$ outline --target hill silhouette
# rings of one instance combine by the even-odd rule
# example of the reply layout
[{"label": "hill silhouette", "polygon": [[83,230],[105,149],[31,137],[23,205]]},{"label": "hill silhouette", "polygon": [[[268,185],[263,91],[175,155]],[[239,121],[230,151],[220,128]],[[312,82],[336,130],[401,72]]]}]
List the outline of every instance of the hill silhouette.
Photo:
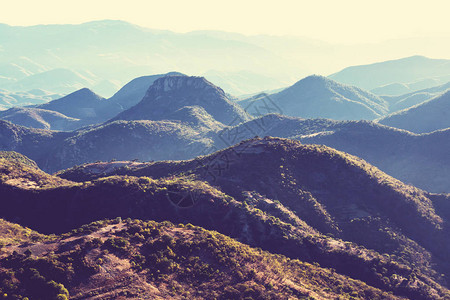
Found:
[{"label": "hill silhouette", "polygon": [[[1,160],[1,169],[2,217],[45,233],[66,231],[96,220],[116,217],[189,223],[222,233],[253,246],[333,269],[337,272],[399,295],[422,299],[444,297],[448,291],[437,282],[442,280],[439,274],[448,272],[446,266],[448,239],[445,208],[434,204],[437,200],[417,189],[402,184],[359,159],[325,147],[302,145],[298,142],[273,138],[248,140],[235,147],[191,161],[138,164],[136,168],[120,168],[119,171],[140,176],[111,176],[78,183],[58,178],[16,163],[12,166],[8,160]],[[241,155],[213,180],[204,173],[212,159],[223,158],[223,154],[234,155],[237,150]],[[269,154],[272,160],[263,166],[255,163]],[[208,180],[223,191],[218,190],[206,182],[194,178]],[[155,180],[138,174],[154,174]],[[250,169],[250,175],[258,173],[260,177],[246,176]],[[320,192],[318,185],[328,187]],[[30,211],[22,207],[34,207]]]},{"label": "hill silhouette", "polygon": [[268,97],[280,108],[280,112],[289,116],[293,116],[305,118],[327,118],[339,120],[357,120],[364,119],[371,120],[379,117],[385,114],[388,110],[388,104],[382,99],[375,95],[355,87],[344,85],[322,76],[315,75],[304,78],[293,85],[277,93],[268,96],[264,95],[261,97],[254,97],[238,102],[244,107],[252,106],[251,104],[260,102]]}]

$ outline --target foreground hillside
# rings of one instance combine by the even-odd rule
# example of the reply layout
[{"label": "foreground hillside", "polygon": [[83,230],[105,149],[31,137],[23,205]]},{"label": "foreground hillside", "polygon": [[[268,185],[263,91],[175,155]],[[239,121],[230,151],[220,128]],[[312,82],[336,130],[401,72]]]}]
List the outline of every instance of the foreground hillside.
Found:
[{"label": "foreground hillside", "polygon": [[340,296],[356,299],[398,299],[393,295],[338,274],[331,270],[252,248],[218,233],[190,225],[174,225],[168,222],[159,223],[128,219],[123,222],[119,219],[114,221],[100,221],[86,225],[67,234],[50,237],[40,236],[23,244],[13,243],[3,247],[0,262],[1,291],[11,299],[25,297],[32,299],[110,299],[114,298],[167,299],[259,299],[335,299]]},{"label": "foreground hillside", "polygon": [[[403,266],[416,269],[439,281],[444,279],[438,274],[448,274],[449,270],[447,265],[450,242],[448,238],[448,202],[395,180],[360,159],[323,146],[302,145],[298,142],[282,139],[269,138],[249,140],[209,156],[181,162],[161,162],[120,165],[117,169],[107,163],[87,164],[62,173],[60,177],[82,181],[115,174],[139,176],[149,176],[163,180],[166,176],[189,175],[208,182],[230,196],[251,211],[256,208],[263,218],[271,219],[270,215],[280,219],[281,223],[276,222],[262,236],[254,234],[256,229],[244,224],[245,232],[238,228],[228,231],[232,225],[213,227],[223,233],[230,234],[240,240],[269,250],[309,261],[313,260],[344,273],[374,284],[369,269],[360,265],[373,264],[375,260],[382,264],[390,262],[386,269]],[[184,211],[197,211],[202,198],[193,193],[183,193],[172,191],[168,198]],[[275,228],[286,222],[291,224],[293,231],[287,234],[286,240],[278,239]],[[193,223],[210,228],[222,219],[220,211],[217,207],[215,213],[206,224]],[[352,248],[358,244],[358,250],[342,252],[338,249]],[[232,219],[248,224],[243,216]],[[303,237],[300,243],[294,241],[298,239],[298,234]],[[206,218],[208,214],[203,211],[203,217],[194,221]],[[349,253],[352,259],[345,258]],[[344,245],[340,239],[347,241]]]},{"label": "foreground hillside", "polygon": [[[335,270],[331,271],[362,281],[369,285],[397,295],[417,299],[433,299],[445,297],[449,291],[444,287],[448,269],[448,226],[449,206],[446,198],[432,198],[419,190],[405,186],[358,159],[325,147],[303,146],[294,141],[275,139],[255,139],[199,160],[171,163],[137,164],[118,170],[127,173],[153,173],[156,178],[173,172],[180,175],[156,179],[139,176],[112,176],[77,183],[49,175],[30,165],[24,165],[18,153],[0,160],[1,217],[45,233],[59,233],[74,229],[93,221],[117,217],[191,224],[222,233],[252,246]],[[233,153],[241,153],[241,160],[231,160],[230,168],[224,168],[223,178],[216,173],[216,180],[203,176],[205,169],[214,170],[208,161],[219,157],[222,162],[226,152],[231,159]],[[65,175],[81,179],[86,169],[80,168]],[[264,168],[258,162],[268,154],[274,159]],[[115,168],[110,166],[99,173],[111,173]],[[100,169],[91,165],[87,166],[91,171]],[[113,243],[121,248],[127,242]],[[221,192],[210,184],[220,187]],[[15,251],[26,251],[22,248]]]}]

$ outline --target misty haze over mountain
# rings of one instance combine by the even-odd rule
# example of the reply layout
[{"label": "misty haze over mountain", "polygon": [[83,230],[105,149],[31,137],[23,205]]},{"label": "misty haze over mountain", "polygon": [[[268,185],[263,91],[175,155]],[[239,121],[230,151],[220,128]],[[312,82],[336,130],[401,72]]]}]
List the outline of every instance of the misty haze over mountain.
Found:
[{"label": "misty haze over mountain", "polygon": [[[0,24],[0,88],[13,92],[19,91],[24,92],[38,88],[54,93],[67,94],[85,87],[90,89],[104,97],[110,97],[127,82],[136,77],[178,71],[186,74],[203,76],[229,93],[237,96],[285,87],[312,73],[327,75],[348,66],[368,61],[379,61],[413,55],[421,52],[420,47],[425,41],[418,39],[399,40],[369,45],[362,44],[350,45],[331,44],[307,38],[263,35],[253,36],[217,31],[197,31],[186,33],[178,33],[162,30],[154,30],[137,26],[123,21],[104,20],[85,23],[78,25],[42,25],[23,27]],[[366,89],[372,89],[389,84],[411,85],[423,88],[438,84],[449,78],[448,63],[446,67],[441,66],[445,61],[427,59],[423,57],[413,57],[397,62],[373,65],[369,70],[375,76],[381,76],[386,68],[407,67],[419,71],[406,75],[393,72],[382,80],[366,77],[372,83],[368,85],[357,80],[364,75],[346,69],[330,78]],[[437,38],[426,42],[441,49],[445,48]],[[428,70],[419,75],[420,70]],[[413,54],[410,49],[417,49]],[[404,91],[411,91],[405,86]]]},{"label": "misty haze over mountain", "polygon": [[[414,299],[423,300],[450,299],[450,42],[439,36],[385,40],[388,36],[437,26],[446,10],[438,5],[432,18],[414,4],[402,6],[395,2],[386,5],[325,1],[321,4],[284,0],[271,6],[259,1],[239,2],[239,8],[231,11],[233,0],[195,5],[196,0],[140,3],[130,0],[120,8],[137,10],[155,26],[163,21],[172,21],[174,31],[145,28],[126,21],[103,20],[71,25],[0,26],[0,298],[15,300],[122,299],[347,299]],[[83,21],[100,12],[112,16],[118,2],[81,0],[53,2],[51,20],[76,16],[83,7]],[[217,30],[187,31],[197,28],[215,28],[221,19],[245,32],[258,25],[261,32],[301,32],[334,34],[339,41],[345,35],[348,44],[325,42],[312,38],[267,34],[247,35]],[[47,0],[26,4],[26,9],[8,0],[1,4],[7,16],[14,5],[29,24],[50,11],[41,10]],[[170,6],[170,14],[164,13],[164,6]],[[424,18],[410,19],[419,12]],[[288,22],[291,28],[280,31]]]}]

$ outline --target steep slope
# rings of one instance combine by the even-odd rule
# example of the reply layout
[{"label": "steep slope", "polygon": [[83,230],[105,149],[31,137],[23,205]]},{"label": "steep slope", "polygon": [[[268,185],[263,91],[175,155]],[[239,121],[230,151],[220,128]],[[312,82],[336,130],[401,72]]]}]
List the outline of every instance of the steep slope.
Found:
[{"label": "steep slope", "polygon": [[16,162],[31,168],[34,169],[39,169],[36,163],[36,162],[21,154],[13,151],[0,151],[0,159],[5,159],[9,161],[10,162]]},{"label": "steep slope", "polygon": [[231,123],[237,119],[245,121],[249,118],[242,108],[227,98],[223,90],[215,86],[202,77],[174,76],[166,76],[156,80],[148,90],[141,102],[127,110],[121,113],[111,120],[159,120],[170,119],[170,114],[186,106],[200,106],[216,120],[226,125]]},{"label": "steep slope", "polygon": [[424,133],[446,128],[450,127],[450,90],[444,93],[418,105],[413,106],[409,108],[387,116],[377,121],[382,124],[402,129],[405,129],[417,133]]},{"label": "steep slope", "polygon": [[144,76],[139,77],[132,80],[125,85],[108,100],[114,103],[120,104],[123,111],[135,105],[140,102],[145,95],[149,87],[153,84],[155,80],[165,76],[176,75],[184,75],[177,72],[169,72],[171,73],[154,75]]},{"label": "steep slope", "polygon": [[[44,232],[64,231],[88,222],[105,218],[126,217],[195,224],[228,235],[246,243],[274,252],[336,269],[337,273],[345,274],[364,281],[370,285],[415,299],[432,299],[445,296],[449,292],[435,281],[444,282],[439,274],[448,272],[445,265],[448,242],[448,230],[444,216],[437,215],[430,199],[422,191],[401,184],[360,160],[325,147],[303,146],[296,142],[277,139],[254,139],[207,157],[189,161],[143,164],[137,169],[121,169],[122,172],[149,173],[158,177],[164,174],[187,172],[210,181],[235,197],[231,197],[206,183],[187,177],[170,176],[165,178],[153,179],[147,177],[113,176],[81,183],[68,182],[48,188],[20,185],[10,181],[8,173],[1,177],[2,207],[1,216],[7,219],[15,218],[19,223]],[[224,153],[237,160],[230,160],[229,169],[221,162],[223,173],[217,175],[214,181],[205,173],[218,158],[223,163]],[[319,185],[328,187],[320,192]],[[11,169],[8,164],[4,165],[6,170]],[[33,207],[32,211],[22,207]]]},{"label": "steep slope", "polygon": [[147,90],[153,83],[157,79],[169,75],[184,75],[177,72],[169,72],[171,73],[154,75],[144,76],[139,77],[132,80],[125,85],[111,97],[107,100],[102,108],[102,116],[103,114],[107,120],[114,117],[121,112],[135,105],[140,102],[145,95]]},{"label": "steep slope", "polygon": [[[11,296],[21,298],[27,296],[33,299],[50,299],[56,296],[63,300],[70,295],[70,299],[97,298],[106,298],[173,299],[183,297],[191,299],[238,299],[244,297],[255,299],[302,299],[307,298],[334,299],[344,293],[354,299],[397,299],[397,297],[326,269],[313,265],[251,248],[220,234],[190,225],[186,226],[136,220],[118,221],[106,220],[99,222],[88,224],[70,233],[50,239],[44,236],[22,245],[4,247],[1,259],[2,267],[2,281],[1,290]],[[37,274],[34,278],[28,275]],[[10,254],[14,250],[18,254]],[[49,251],[55,252],[50,256]]]},{"label": "steep slope", "polygon": [[[433,59],[421,56],[413,56],[400,59],[387,61],[366,65],[354,66],[346,68],[339,72],[330,75],[329,78],[343,83],[357,86],[361,88],[370,90],[383,85],[394,83],[408,83],[425,79],[437,79],[444,83],[450,80],[450,60],[442,59]],[[435,80],[431,85],[436,85]]]},{"label": "steep slope", "polygon": [[79,119],[71,118],[64,115],[58,112],[50,110],[34,108],[28,108],[16,107],[0,112],[0,119],[4,120],[9,121],[15,124],[33,128],[53,130],[67,130],[74,129],[79,127],[81,123]]},{"label": "steep slope", "polygon": [[96,94],[92,91],[86,88],[83,88],[63,97],[38,106],[36,107],[43,109],[56,111],[61,113],[69,117],[80,119],[84,119],[100,120],[104,117],[100,115],[98,111],[103,104],[105,100],[104,98]]},{"label": "steep slope", "polygon": [[[371,120],[383,115],[388,111],[388,105],[384,100],[375,95],[355,87],[343,85],[321,76],[309,76],[299,81],[292,86],[268,97],[279,107],[282,113],[287,115],[308,118],[327,118],[341,120],[347,119],[351,120],[366,119]],[[258,105],[261,99],[250,98],[239,102],[244,108],[252,105],[252,103]],[[268,98],[264,95],[263,99]]]}]

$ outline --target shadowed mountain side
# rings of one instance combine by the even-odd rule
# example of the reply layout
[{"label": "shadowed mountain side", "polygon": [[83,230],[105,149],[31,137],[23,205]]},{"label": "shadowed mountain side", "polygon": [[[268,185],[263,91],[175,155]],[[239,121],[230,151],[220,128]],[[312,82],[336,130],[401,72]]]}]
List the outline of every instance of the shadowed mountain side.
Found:
[{"label": "shadowed mountain side", "polygon": [[16,125],[8,121],[0,120],[0,150],[15,151],[27,156],[33,160],[43,169],[52,162],[53,158],[51,155],[52,150],[58,145],[62,143],[65,138],[69,137],[74,133],[66,132],[59,132],[41,129],[37,129]]},{"label": "shadowed mountain side", "polygon": [[250,119],[241,107],[232,101],[228,99],[223,90],[215,86],[202,77],[174,76],[166,76],[156,80],[148,90],[141,102],[116,116],[111,120],[159,120],[170,119],[170,115],[181,108],[188,106],[200,106],[216,120],[226,125],[231,123],[237,119],[244,121]]},{"label": "shadowed mountain side", "polygon": [[[53,186],[41,187],[38,179],[15,180],[23,174],[34,174],[31,169],[17,168],[14,173],[2,171],[1,183],[2,199],[2,216],[8,218],[14,217],[21,223],[47,232],[72,227],[100,218],[128,217],[190,223],[221,232],[244,242],[273,252],[335,268],[337,272],[361,279],[370,285],[391,290],[396,294],[419,299],[431,299],[444,296],[448,291],[430,278],[440,279],[442,263],[448,242],[444,222],[434,211],[432,202],[419,190],[405,186],[355,158],[325,147],[301,146],[298,142],[276,139],[255,139],[198,160],[149,164],[137,171],[148,173],[190,173],[202,177],[206,167],[198,164],[233,151],[247,150],[213,184],[237,196],[233,198],[206,183],[187,177],[171,176],[167,178],[153,179],[147,177],[113,176],[82,183],[59,183],[53,182]],[[316,223],[316,228],[323,227],[325,232],[333,231],[336,235],[348,240],[362,242],[358,245],[324,235],[306,223]],[[430,254],[429,250],[420,245],[439,240],[441,252]],[[361,245],[379,249],[392,254],[388,258]],[[273,158],[264,165],[254,163],[267,155]],[[319,184],[328,188],[322,194],[316,191]],[[6,171],[11,168],[7,161],[1,164]],[[259,177],[247,176],[249,171],[259,173]],[[414,279],[408,279],[413,272],[412,263],[416,266]],[[437,264],[432,264],[440,273],[429,267],[431,260]],[[318,176],[309,176],[313,168]],[[392,281],[382,279],[394,275]],[[32,210],[23,210],[23,206],[32,207]],[[259,195],[266,190],[267,198]],[[308,218],[308,222],[302,221],[302,216]],[[25,184],[33,180],[36,185]],[[405,224],[406,214],[410,221]]]},{"label": "shadowed mountain side", "polygon": [[16,151],[25,154],[37,162],[41,169],[52,172],[84,163],[102,160],[132,160],[137,159],[143,161],[173,159],[187,159],[195,156],[194,149],[208,149],[213,146],[212,140],[205,135],[203,124],[199,123],[195,126],[177,121],[118,121],[99,126],[95,126],[72,132],[59,132],[35,129],[15,125],[6,121],[0,121],[0,150]]},{"label": "shadowed mountain side", "polygon": [[360,157],[375,165],[385,172],[403,181],[432,192],[445,193],[450,193],[450,157],[447,152],[450,147],[450,129],[434,132],[429,134],[419,135],[412,134],[406,131],[397,131],[387,127],[378,126],[372,123],[358,124],[347,123],[347,125],[330,131],[313,135],[298,136],[297,138],[304,143],[323,144]]},{"label": "shadowed mountain side", "polygon": [[377,121],[380,123],[386,125],[411,131],[417,133],[425,133],[450,127],[450,90],[427,101],[387,116]]},{"label": "shadowed mountain side", "polygon": [[291,116],[307,118],[327,118],[339,120],[357,120],[364,119],[371,120],[379,117],[387,113],[389,104],[380,97],[352,86],[344,85],[322,76],[314,76],[304,78],[293,85],[277,93],[266,96],[249,98],[238,102],[244,107],[250,106],[252,102],[257,103],[269,98],[280,108],[282,113]]},{"label": "shadowed mountain side", "polygon": [[176,121],[117,121],[89,129],[80,131],[56,145],[52,152],[52,160],[43,168],[54,171],[59,170],[87,162],[111,160],[113,159],[126,160],[138,159],[142,161],[176,159],[186,159],[195,155],[186,150],[189,146],[195,148],[207,148],[212,146],[212,141],[204,137],[200,132],[189,126]]},{"label": "shadowed mountain side", "polygon": [[[374,250],[396,255],[417,261],[437,260],[443,271],[449,273],[443,262],[447,260],[450,241],[446,235],[449,229],[446,221],[436,214],[433,204],[427,193],[398,181],[358,158],[324,146],[310,145],[302,145],[296,141],[274,138],[248,140],[234,146],[208,156],[180,162],[159,162],[114,169],[110,168],[106,175],[115,174],[160,177],[179,174],[193,174],[198,178],[207,181],[238,200],[253,203],[266,198],[277,200],[298,217],[317,230],[363,245]],[[104,175],[89,171],[97,169],[96,163],[61,172],[61,177],[73,180],[77,178],[84,180]],[[409,249],[420,256],[407,256],[398,249]],[[396,233],[391,235],[386,232]]]},{"label": "shadowed mountain side", "polygon": [[309,144],[322,144],[361,157],[390,175],[395,177],[404,182],[409,183],[432,192],[443,192],[450,193],[450,159],[447,152],[450,147],[450,129],[425,135],[419,135],[367,121],[336,121],[325,119],[304,119],[271,114],[244,123],[231,128],[226,128],[219,132],[215,138],[215,144],[217,148],[225,148],[244,139],[256,136],[273,136],[296,139]]}]

